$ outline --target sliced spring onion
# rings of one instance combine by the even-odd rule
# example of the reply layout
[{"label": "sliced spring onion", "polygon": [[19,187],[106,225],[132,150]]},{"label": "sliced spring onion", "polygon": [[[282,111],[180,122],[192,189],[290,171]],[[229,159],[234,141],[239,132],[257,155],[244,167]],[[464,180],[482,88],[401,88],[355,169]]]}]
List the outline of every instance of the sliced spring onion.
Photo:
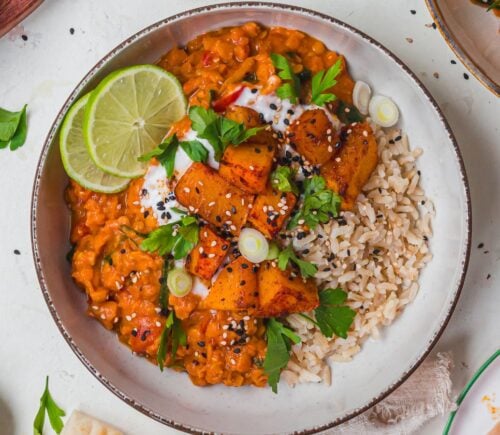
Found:
[{"label": "sliced spring onion", "polygon": [[394,125],[398,122],[399,116],[399,111],[395,103],[389,98],[385,96],[379,95],[375,95],[371,100],[369,104],[369,112],[370,116],[375,123],[383,127],[390,127]]},{"label": "sliced spring onion", "polygon": [[238,249],[245,258],[254,263],[259,263],[267,259],[269,248],[269,244],[264,235],[255,229],[251,228],[244,228],[240,234],[238,242]]},{"label": "sliced spring onion", "polygon": [[193,286],[193,279],[191,275],[181,268],[175,268],[168,273],[167,280],[167,285],[169,289],[172,294],[178,297],[183,297],[187,295],[191,290]]},{"label": "sliced spring onion", "polygon": [[371,90],[368,84],[362,81],[356,81],[353,91],[353,102],[354,106],[358,109],[360,113],[364,115],[368,114],[368,109],[371,96]]},{"label": "sliced spring onion", "polygon": [[278,246],[275,242],[271,242],[269,245],[268,255],[267,255],[266,259],[268,260],[272,260],[277,259],[280,251]]}]

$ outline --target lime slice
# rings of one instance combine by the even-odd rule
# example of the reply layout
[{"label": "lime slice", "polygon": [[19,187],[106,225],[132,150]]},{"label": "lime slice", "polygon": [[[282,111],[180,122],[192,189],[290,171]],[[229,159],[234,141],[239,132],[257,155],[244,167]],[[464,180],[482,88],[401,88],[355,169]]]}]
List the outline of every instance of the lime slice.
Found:
[{"label": "lime slice", "polygon": [[96,166],[90,157],[83,136],[83,129],[82,131],[85,107],[89,98],[90,94],[87,94],[74,103],[68,112],[64,120],[60,133],[60,151],[63,165],[68,175],[82,186],[93,191],[108,193],[113,193],[124,189],[130,180],[124,178],[118,177],[105,173]]},{"label": "lime slice", "polygon": [[115,71],[106,77],[91,94],[85,111],[84,128],[84,136],[90,155],[98,167],[112,175],[133,178],[144,174],[148,164],[137,160],[143,154],[152,150],[162,141],[172,124],[182,118],[186,113],[186,101],[181,85],[175,76],[159,67],[151,65],[138,65]]}]

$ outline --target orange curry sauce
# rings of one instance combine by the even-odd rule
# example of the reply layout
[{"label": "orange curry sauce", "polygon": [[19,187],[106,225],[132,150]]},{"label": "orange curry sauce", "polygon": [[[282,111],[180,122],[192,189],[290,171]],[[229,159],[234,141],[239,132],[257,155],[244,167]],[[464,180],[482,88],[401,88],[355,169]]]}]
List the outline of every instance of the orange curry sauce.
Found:
[{"label": "orange curry sauce", "polygon": [[[91,192],[72,181],[67,190],[67,200],[72,211],[71,241],[75,246],[72,262],[72,274],[75,281],[86,292],[88,299],[88,314],[118,334],[119,338],[135,352],[155,363],[166,314],[160,310],[159,298],[163,261],[160,256],[140,250],[141,235],[151,231],[159,225],[150,210],[141,209],[140,196],[143,178],[132,181],[124,192],[110,195]],[[214,97],[220,99],[243,82],[260,84],[264,93],[273,92],[281,83],[269,56],[270,52],[287,54],[296,73],[300,73],[306,68],[313,73],[331,67],[339,57],[337,53],[327,50],[323,43],[299,31],[280,28],[265,28],[253,22],[237,27],[227,28],[202,35],[189,42],[185,48],[173,48],[160,60],[159,65],[177,76],[191,105],[209,106]],[[247,313],[196,309],[200,298],[192,293],[182,298],[170,295],[169,304],[175,311],[187,335],[187,346],[179,348],[174,366],[187,371],[193,383],[200,386],[219,383],[234,386],[248,385],[265,386],[267,378],[261,366],[266,353],[265,328],[262,319],[253,317]],[[350,103],[354,83],[348,74],[345,67],[332,91],[341,99]],[[183,130],[187,121],[183,119],[175,129]],[[168,355],[166,364],[173,363]]]}]

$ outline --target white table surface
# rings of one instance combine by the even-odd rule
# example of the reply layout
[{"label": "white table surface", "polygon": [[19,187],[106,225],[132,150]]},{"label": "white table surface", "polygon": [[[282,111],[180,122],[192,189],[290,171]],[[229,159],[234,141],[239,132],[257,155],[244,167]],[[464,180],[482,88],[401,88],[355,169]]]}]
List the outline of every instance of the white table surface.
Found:
[{"label": "white table surface", "polygon": [[[31,252],[29,214],[32,185],[39,154],[52,122],[67,96],[87,71],[106,53],[129,35],[160,19],[187,9],[213,3],[205,0],[46,0],[42,6],[19,26],[0,40],[0,106],[13,110],[29,103],[29,132],[26,144],[16,152],[0,149],[0,196],[4,205],[0,217],[0,412],[0,434],[32,434],[32,424],[46,374],[50,375],[51,389],[58,403],[68,411],[77,408],[115,424],[131,435],[166,434],[177,432],[146,417],[119,400],[93,377],[76,358],[56,328],[43,299],[36,277]],[[458,60],[456,65],[449,63],[455,57],[437,30],[424,26],[432,22],[423,0],[386,0],[382,2],[363,0],[309,0],[288,2],[332,15],[368,33],[398,55],[423,81],[444,111],[456,136],[463,154],[470,182],[473,202],[473,245],[468,275],[460,301],[448,327],[433,352],[451,350],[455,360],[453,375],[454,391],[459,392],[476,368],[500,346],[500,293],[498,264],[500,257],[500,193],[500,151],[499,128],[500,110],[498,99],[471,76],[468,81],[463,78],[464,68]],[[422,429],[421,434],[440,434],[445,421],[443,417],[434,419]],[[476,248],[482,241],[484,248]]]}]

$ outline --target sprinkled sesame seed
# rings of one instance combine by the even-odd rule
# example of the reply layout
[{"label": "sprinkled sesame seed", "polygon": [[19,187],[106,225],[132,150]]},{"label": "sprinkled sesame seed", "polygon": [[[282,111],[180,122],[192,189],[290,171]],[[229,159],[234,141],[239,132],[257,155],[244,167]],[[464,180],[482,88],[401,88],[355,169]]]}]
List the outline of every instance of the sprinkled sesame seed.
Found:
[{"label": "sprinkled sesame seed", "polygon": [[214,247],[218,244],[217,243],[215,240],[211,242],[210,246]]},{"label": "sprinkled sesame seed", "polygon": [[219,343],[223,346],[226,346],[227,342],[224,340]]},{"label": "sprinkled sesame seed", "polygon": [[126,315],[125,318],[127,321],[131,321],[132,319],[133,318],[129,315]]},{"label": "sprinkled sesame seed", "polygon": [[208,255],[208,258],[213,258],[216,256],[214,255],[216,254],[212,253]]},{"label": "sprinkled sesame seed", "polygon": [[215,201],[213,201],[209,203],[208,206],[211,207],[215,205]]},{"label": "sprinkled sesame seed", "polygon": [[157,321],[156,320],[155,324],[157,327],[161,327],[162,326],[161,322]]},{"label": "sprinkled sesame seed", "polygon": [[256,170],[255,169],[255,167],[251,165],[250,164],[249,169],[252,171]]},{"label": "sprinkled sesame seed", "polygon": [[105,314],[101,314],[100,317],[102,320],[105,320],[106,318]]},{"label": "sprinkled sesame seed", "polygon": [[232,194],[230,193],[228,193],[224,196],[228,199],[231,198]]}]

